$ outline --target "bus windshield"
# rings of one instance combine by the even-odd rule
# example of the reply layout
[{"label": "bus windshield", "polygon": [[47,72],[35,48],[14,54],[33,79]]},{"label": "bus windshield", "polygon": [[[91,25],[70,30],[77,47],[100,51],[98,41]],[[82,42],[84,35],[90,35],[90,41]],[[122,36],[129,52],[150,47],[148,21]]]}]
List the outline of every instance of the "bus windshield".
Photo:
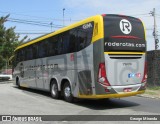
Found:
[{"label": "bus windshield", "polygon": [[131,52],[145,52],[146,50],[146,45],[144,28],[142,23],[139,19],[131,17],[125,16],[109,15],[105,15],[104,17],[103,15],[104,23],[104,51],[107,52],[117,51],[118,52],[126,52],[124,51]]}]

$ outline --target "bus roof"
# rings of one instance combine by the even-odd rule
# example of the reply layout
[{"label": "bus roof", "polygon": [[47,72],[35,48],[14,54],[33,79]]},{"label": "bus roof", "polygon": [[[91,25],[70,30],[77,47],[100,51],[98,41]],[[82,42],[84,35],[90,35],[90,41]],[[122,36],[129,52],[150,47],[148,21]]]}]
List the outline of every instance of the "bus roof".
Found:
[{"label": "bus roof", "polygon": [[[60,29],[56,31],[52,32],[48,34],[46,34],[36,38],[24,43],[16,48],[15,51],[17,50],[33,44],[41,41],[47,38],[49,38],[53,36],[69,30],[84,24],[92,21],[95,23],[94,28],[93,34],[92,41],[93,42],[98,40],[104,37],[103,22],[103,17],[106,16],[118,16],[132,18],[139,19],[134,17],[124,15],[108,14],[101,14],[103,15],[98,15],[87,18],[83,20],[70,25]],[[143,23],[140,19],[138,20],[141,21]],[[97,30],[94,29],[97,28]],[[95,32],[96,35],[94,35]],[[96,24],[97,22],[97,26]],[[100,22],[102,23],[99,23]],[[143,25],[144,27],[144,24]]]},{"label": "bus roof", "polygon": [[[70,25],[60,29],[56,31],[52,32],[48,34],[43,35],[37,38],[36,38],[24,43],[16,48],[15,51],[22,48],[30,45],[36,43],[45,39],[53,36],[66,31],[72,29],[76,27],[92,21],[97,22],[98,24],[98,22],[103,20],[102,15],[95,15],[97,16],[93,16],[83,20]],[[101,35],[104,33],[100,32],[98,33],[101,34],[97,36],[92,39],[93,40],[95,41],[96,40],[100,38],[100,37],[104,37]],[[98,25],[98,28],[100,28],[100,25]]]}]

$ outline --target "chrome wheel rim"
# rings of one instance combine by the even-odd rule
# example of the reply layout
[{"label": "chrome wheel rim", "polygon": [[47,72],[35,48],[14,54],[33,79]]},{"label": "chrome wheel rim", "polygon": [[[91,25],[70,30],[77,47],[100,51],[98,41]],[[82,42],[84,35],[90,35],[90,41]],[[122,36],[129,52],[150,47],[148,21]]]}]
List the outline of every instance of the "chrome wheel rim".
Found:
[{"label": "chrome wheel rim", "polygon": [[64,92],[64,93],[66,97],[70,97],[71,91],[70,87],[68,86],[69,87],[65,87]]},{"label": "chrome wheel rim", "polygon": [[53,84],[52,87],[52,94],[55,96],[57,94],[58,88],[56,84]]}]

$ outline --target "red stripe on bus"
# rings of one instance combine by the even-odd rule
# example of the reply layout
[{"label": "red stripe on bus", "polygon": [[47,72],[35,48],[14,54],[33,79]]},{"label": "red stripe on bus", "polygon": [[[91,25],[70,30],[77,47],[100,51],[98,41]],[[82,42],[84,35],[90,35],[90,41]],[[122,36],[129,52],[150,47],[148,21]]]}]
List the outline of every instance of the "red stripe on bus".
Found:
[{"label": "red stripe on bus", "polygon": [[141,39],[141,38],[133,36],[122,36],[118,35],[120,36],[111,36],[111,38],[120,38],[133,39]]}]

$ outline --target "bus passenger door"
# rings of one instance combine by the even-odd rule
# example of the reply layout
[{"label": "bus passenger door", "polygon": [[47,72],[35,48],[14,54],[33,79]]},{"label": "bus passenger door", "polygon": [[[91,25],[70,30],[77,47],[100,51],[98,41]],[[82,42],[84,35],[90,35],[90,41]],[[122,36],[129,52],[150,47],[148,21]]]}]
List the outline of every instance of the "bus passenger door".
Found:
[{"label": "bus passenger door", "polygon": [[36,62],[37,67],[36,72],[36,78],[37,88],[42,89],[44,88],[44,83],[45,79],[44,81],[44,77],[43,73],[44,75],[45,66],[43,62],[43,59],[39,58],[41,59],[37,59]]}]

